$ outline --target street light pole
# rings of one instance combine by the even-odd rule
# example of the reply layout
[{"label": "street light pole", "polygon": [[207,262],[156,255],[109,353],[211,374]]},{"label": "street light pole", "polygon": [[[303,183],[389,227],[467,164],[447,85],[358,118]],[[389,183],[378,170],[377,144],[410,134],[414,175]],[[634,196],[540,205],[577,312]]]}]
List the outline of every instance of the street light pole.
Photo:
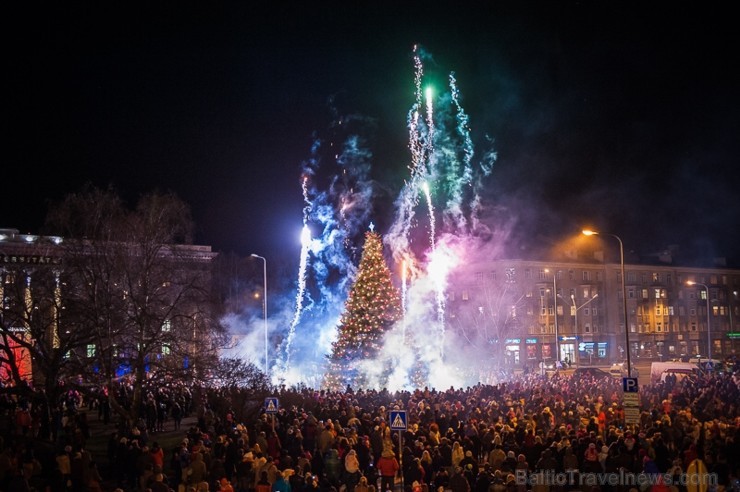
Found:
[{"label": "street light pole", "polygon": [[263,260],[263,286],[264,290],[263,299],[263,312],[264,334],[264,372],[266,376],[268,373],[268,340],[267,317],[267,275],[266,258],[256,254],[252,254],[249,256]]},{"label": "street light pole", "polygon": [[[560,359],[559,334],[558,316],[557,309],[557,287],[556,280],[557,272],[553,271],[553,303],[554,313],[555,343],[556,352],[555,356],[556,364]],[[545,272],[549,272],[549,269],[545,269]]]},{"label": "street light pole", "polygon": [[571,301],[573,306],[572,310],[574,319],[574,329],[576,348],[574,356],[574,363],[577,364],[579,350],[578,349],[578,329],[577,312],[582,308],[598,297],[598,293],[596,293],[587,301],[579,306],[576,305],[575,296],[571,293]]},{"label": "street light pole", "polygon": [[712,364],[711,363],[712,356],[711,341],[711,335],[710,324],[711,320],[710,315],[710,310],[709,289],[707,285],[702,283],[691,281],[687,281],[686,283],[691,286],[696,285],[701,286],[705,289],[706,293],[706,299],[707,321],[707,344],[708,342],[707,351],[707,355],[708,363]]},{"label": "street light pole", "polygon": [[555,343],[556,351],[556,361],[560,361],[561,357],[560,351],[559,328],[558,322],[557,303],[557,286],[556,282],[557,272],[553,272],[553,302],[555,321],[555,337],[556,345]]},{"label": "street light pole", "polygon": [[629,377],[632,377],[629,334],[629,326],[627,304],[625,281],[625,275],[624,252],[623,243],[620,237],[616,235],[608,233],[602,233],[590,230],[583,230],[582,233],[587,236],[596,235],[606,235],[615,238],[619,242],[620,256],[621,285],[623,300],[623,312],[625,328],[625,337],[627,360],[627,370]]}]

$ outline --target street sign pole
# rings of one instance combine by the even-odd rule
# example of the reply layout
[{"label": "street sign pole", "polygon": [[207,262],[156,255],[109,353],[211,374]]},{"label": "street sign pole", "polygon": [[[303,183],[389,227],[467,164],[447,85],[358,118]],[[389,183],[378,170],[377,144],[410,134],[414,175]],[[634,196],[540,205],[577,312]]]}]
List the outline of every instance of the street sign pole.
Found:
[{"label": "street sign pole", "polygon": [[[390,419],[390,426],[391,430],[398,430],[399,434],[399,463],[401,475],[401,490],[405,492],[405,486],[403,472],[403,433],[407,428],[407,418],[405,410],[392,410],[389,415]],[[386,490],[381,492],[387,492]]]}]

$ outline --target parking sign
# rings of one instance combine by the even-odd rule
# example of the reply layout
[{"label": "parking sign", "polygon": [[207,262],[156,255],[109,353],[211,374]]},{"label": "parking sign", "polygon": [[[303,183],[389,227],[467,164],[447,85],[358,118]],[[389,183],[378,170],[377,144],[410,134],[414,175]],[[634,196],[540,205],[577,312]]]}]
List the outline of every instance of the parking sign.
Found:
[{"label": "parking sign", "polygon": [[631,377],[623,377],[623,389],[624,393],[639,393],[639,388],[638,379]]}]

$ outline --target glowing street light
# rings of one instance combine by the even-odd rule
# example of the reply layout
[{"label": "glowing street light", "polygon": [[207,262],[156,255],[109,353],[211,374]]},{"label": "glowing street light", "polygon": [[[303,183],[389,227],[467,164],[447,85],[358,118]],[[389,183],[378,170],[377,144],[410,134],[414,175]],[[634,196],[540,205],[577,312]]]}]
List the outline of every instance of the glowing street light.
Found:
[{"label": "glowing street light", "polygon": [[712,356],[711,352],[712,350],[711,345],[710,314],[710,310],[709,289],[706,284],[693,281],[687,281],[686,284],[690,286],[696,285],[700,286],[704,288],[706,292],[706,299],[707,321],[707,358],[709,363],[711,363]]},{"label": "glowing street light", "polygon": [[618,240],[620,251],[621,283],[623,302],[623,312],[625,328],[625,338],[627,358],[626,357],[627,365],[627,373],[632,378],[629,334],[629,326],[627,306],[627,301],[625,283],[625,276],[624,253],[623,243],[620,237],[616,235],[608,233],[602,233],[590,230],[583,230],[582,233],[587,236],[598,235],[604,235],[613,237]]},{"label": "glowing street light", "polygon": [[264,372],[266,376],[268,373],[268,340],[267,317],[267,281],[266,258],[262,256],[256,254],[252,254],[249,256],[263,260],[263,286],[264,290],[263,301],[263,309],[264,331]]}]

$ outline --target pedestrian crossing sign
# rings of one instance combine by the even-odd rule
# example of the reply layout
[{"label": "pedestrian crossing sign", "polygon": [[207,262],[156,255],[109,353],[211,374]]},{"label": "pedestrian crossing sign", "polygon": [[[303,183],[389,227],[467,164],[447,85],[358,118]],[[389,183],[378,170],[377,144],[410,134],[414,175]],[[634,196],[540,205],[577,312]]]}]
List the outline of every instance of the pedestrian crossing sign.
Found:
[{"label": "pedestrian crossing sign", "polygon": [[265,399],[265,413],[270,414],[274,414],[278,412],[279,405],[278,402],[278,398],[274,397],[269,397]]},{"label": "pedestrian crossing sign", "polygon": [[407,430],[407,419],[405,410],[395,410],[390,412],[390,430]]}]

